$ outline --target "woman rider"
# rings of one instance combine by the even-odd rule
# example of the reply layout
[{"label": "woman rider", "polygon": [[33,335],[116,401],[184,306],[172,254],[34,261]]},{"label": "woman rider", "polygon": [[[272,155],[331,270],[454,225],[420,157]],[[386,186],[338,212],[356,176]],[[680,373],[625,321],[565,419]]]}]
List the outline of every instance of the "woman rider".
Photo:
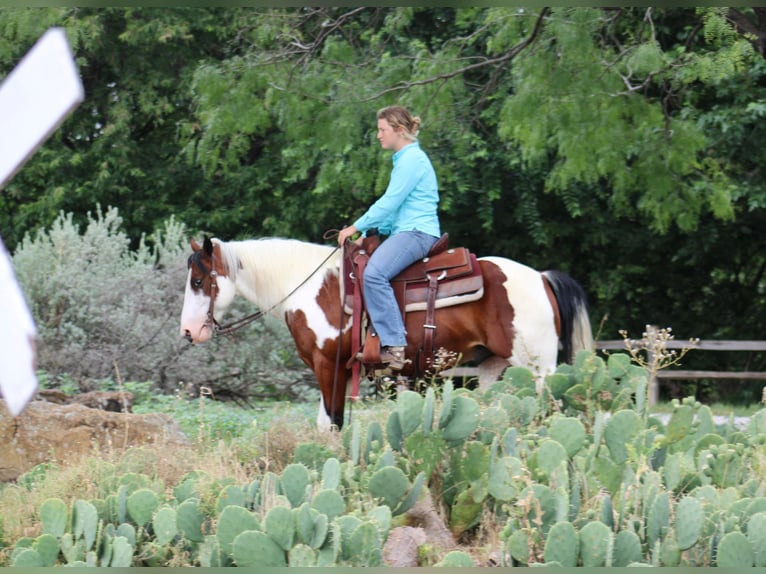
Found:
[{"label": "woman rider", "polygon": [[421,121],[402,106],[389,106],[377,112],[377,136],[382,148],[393,150],[393,166],[387,190],[368,210],[351,225],[343,228],[339,233],[338,242],[341,246],[357,232],[366,233],[376,227],[380,234],[389,236],[372,254],[365,270],[364,281],[364,295],[368,313],[381,344],[380,361],[393,370],[401,370],[405,364],[406,331],[390,281],[412,263],[425,257],[440,235],[440,224],[437,211],[439,198],[437,178],[429,157],[420,147],[417,137]]}]

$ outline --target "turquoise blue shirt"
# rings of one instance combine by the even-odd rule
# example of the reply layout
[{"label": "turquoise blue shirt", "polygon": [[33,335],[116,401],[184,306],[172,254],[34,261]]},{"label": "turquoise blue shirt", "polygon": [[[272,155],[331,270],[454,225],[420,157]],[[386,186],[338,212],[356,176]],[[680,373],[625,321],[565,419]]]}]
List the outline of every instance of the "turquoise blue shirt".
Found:
[{"label": "turquoise blue shirt", "polygon": [[384,194],[358,219],[354,222],[354,226],[363,233],[376,226],[381,234],[392,235],[402,231],[417,230],[436,237],[440,236],[440,225],[438,217],[438,204],[439,198],[436,174],[428,156],[420,147],[419,142],[412,142],[393,154],[393,168],[388,186]]}]

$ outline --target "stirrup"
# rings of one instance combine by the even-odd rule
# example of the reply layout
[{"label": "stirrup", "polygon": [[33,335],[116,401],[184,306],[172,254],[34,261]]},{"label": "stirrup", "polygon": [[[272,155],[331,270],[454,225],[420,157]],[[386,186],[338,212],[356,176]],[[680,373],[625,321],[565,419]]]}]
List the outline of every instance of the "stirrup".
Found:
[{"label": "stirrup", "polygon": [[411,363],[411,360],[405,358],[405,347],[386,346],[381,350],[380,357],[380,362],[392,370],[402,370],[405,366],[407,364]]}]

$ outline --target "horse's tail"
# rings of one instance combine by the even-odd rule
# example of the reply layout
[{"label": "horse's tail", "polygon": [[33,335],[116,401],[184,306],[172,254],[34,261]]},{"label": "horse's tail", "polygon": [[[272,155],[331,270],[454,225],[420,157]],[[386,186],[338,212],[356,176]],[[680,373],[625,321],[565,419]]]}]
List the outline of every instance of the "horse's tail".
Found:
[{"label": "horse's tail", "polygon": [[587,297],[581,285],[564,272],[555,270],[547,270],[542,274],[551,286],[559,308],[561,327],[560,341],[561,355],[567,363],[572,363],[577,352],[584,349],[593,350],[593,336],[588,312]]}]

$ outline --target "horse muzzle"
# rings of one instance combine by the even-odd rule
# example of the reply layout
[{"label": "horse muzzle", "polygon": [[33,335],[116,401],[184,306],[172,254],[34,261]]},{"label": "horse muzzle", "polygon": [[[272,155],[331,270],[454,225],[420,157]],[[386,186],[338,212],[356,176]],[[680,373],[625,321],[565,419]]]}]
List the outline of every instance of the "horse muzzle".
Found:
[{"label": "horse muzzle", "polygon": [[[181,329],[181,336],[186,339],[190,343],[194,344],[203,343],[211,339],[213,332],[209,325],[205,324],[198,329],[193,329],[186,327]],[[196,331],[196,336],[194,332],[194,331]]]}]

